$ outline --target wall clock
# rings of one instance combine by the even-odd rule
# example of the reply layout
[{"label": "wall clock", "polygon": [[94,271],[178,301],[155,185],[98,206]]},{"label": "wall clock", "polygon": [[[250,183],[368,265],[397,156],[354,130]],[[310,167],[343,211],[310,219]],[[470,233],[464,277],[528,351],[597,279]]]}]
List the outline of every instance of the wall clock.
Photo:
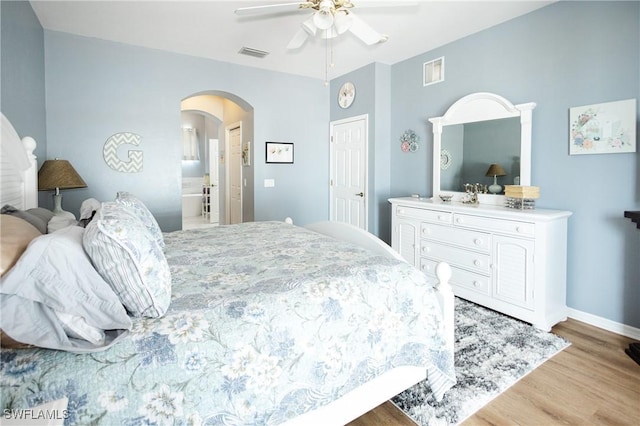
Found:
[{"label": "wall clock", "polygon": [[341,87],[339,91],[338,98],[338,102],[340,107],[345,109],[350,107],[354,100],[356,91],[354,84],[350,82],[345,82]]}]

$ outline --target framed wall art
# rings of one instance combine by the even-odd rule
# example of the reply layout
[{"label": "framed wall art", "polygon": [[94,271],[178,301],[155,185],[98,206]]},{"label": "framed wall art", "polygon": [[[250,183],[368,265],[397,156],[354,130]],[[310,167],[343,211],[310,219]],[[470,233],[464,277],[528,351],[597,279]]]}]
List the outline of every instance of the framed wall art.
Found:
[{"label": "framed wall art", "polygon": [[243,166],[250,166],[251,164],[251,143],[252,142],[248,141],[244,144],[242,151],[242,162]]},{"label": "framed wall art", "polygon": [[617,101],[570,108],[570,122],[569,155],[617,153],[631,153],[636,152],[636,99]]},{"label": "framed wall art", "polygon": [[270,163],[291,164],[294,162],[294,143],[276,142],[266,142],[266,163]]}]

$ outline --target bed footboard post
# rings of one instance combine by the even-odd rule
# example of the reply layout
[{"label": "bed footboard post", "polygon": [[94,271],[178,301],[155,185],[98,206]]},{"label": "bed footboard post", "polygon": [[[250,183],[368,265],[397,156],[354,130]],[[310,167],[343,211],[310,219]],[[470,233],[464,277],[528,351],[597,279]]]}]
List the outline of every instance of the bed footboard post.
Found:
[{"label": "bed footboard post", "polygon": [[454,348],[454,295],[452,288],[449,282],[452,274],[451,267],[446,262],[439,262],[436,267],[436,274],[438,281],[436,288],[438,289],[446,329],[447,341],[447,345],[452,352]]}]

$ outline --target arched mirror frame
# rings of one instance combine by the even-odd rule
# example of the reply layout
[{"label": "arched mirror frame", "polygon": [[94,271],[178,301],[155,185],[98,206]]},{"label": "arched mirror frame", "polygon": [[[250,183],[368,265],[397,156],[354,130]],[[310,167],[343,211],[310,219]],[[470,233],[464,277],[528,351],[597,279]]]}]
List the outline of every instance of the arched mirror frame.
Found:
[{"label": "arched mirror frame", "polygon": [[[445,126],[514,117],[520,117],[521,128],[520,137],[520,185],[527,186],[531,184],[531,146],[532,112],[536,105],[535,103],[529,103],[514,105],[503,97],[492,93],[478,92],[466,96],[458,100],[447,110],[443,116],[428,119],[433,125],[434,142],[433,147],[433,198],[439,201],[439,194],[448,194],[453,195],[452,201],[461,201],[465,193],[461,191],[440,190],[441,181],[440,175],[441,169],[441,145],[442,131]],[[479,194],[479,203],[503,205],[505,200],[504,195]]]}]

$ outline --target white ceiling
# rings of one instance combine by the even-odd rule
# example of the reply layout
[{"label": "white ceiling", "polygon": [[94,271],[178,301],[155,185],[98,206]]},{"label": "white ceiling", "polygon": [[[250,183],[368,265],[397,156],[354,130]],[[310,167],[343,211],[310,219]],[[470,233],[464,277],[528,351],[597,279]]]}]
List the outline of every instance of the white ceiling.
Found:
[{"label": "white ceiling", "polygon": [[[289,3],[291,0],[217,1],[100,1],[96,0],[74,1],[30,1],[42,25],[46,29],[229,62],[250,66],[324,79],[326,48],[324,39],[309,39],[302,48],[295,51],[287,51],[286,46],[305,18],[311,14],[308,10],[255,16],[237,16],[234,12],[235,8],[267,4]],[[331,79],[374,62],[393,64],[550,4],[553,1],[430,1],[396,2],[399,7],[390,7],[393,1],[369,0],[353,0],[355,13],[376,30],[389,36],[389,41],[368,47],[348,32],[333,41],[333,61],[335,65],[328,74]],[[263,59],[238,54],[243,46],[271,52]]]}]

